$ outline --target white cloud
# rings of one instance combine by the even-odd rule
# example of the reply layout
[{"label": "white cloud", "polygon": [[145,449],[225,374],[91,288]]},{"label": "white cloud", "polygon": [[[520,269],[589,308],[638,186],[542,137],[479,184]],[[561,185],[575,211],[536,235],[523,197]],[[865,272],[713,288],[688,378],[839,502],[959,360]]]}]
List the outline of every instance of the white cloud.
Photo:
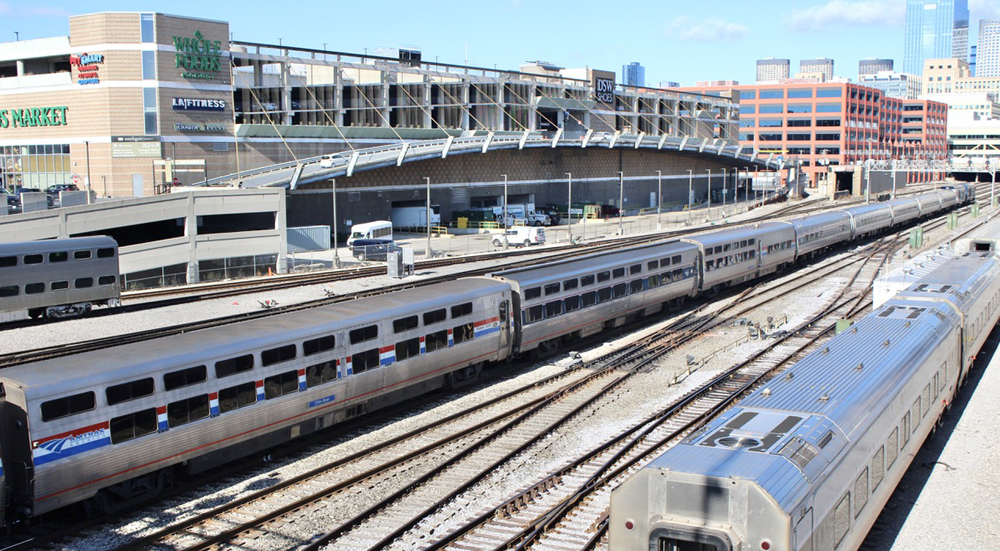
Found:
[{"label": "white cloud", "polygon": [[1000,18],[1000,3],[995,0],[969,0],[970,20],[970,29],[974,24],[978,29],[978,19],[995,19]]},{"label": "white cloud", "polygon": [[739,39],[749,34],[750,30],[746,26],[717,19],[709,19],[698,21],[690,17],[680,16],[667,25],[666,34],[680,40],[691,41],[723,41]]},{"label": "white cloud", "polygon": [[901,26],[904,22],[906,3],[900,0],[833,0],[824,4],[793,12],[786,20],[786,25],[793,30],[802,31],[812,31],[834,26],[866,26],[889,27]]},{"label": "white cloud", "polygon": [[12,6],[7,2],[0,2],[0,15],[16,17],[20,16],[25,17],[31,16],[38,17],[50,17],[67,18],[72,14],[70,11],[60,7],[53,7],[41,5],[18,5]]}]

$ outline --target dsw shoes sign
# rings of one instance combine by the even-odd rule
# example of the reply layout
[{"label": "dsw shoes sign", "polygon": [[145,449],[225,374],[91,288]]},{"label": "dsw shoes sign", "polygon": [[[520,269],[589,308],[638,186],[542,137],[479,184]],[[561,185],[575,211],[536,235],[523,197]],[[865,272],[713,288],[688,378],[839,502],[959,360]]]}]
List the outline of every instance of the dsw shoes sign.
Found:
[{"label": "dsw shoes sign", "polygon": [[221,69],[221,41],[205,39],[199,30],[195,32],[193,37],[173,37],[173,42],[176,50],[175,59],[175,68],[184,70],[181,76],[185,78],[209,80],[215,80],[215,73],[219,73]]}]

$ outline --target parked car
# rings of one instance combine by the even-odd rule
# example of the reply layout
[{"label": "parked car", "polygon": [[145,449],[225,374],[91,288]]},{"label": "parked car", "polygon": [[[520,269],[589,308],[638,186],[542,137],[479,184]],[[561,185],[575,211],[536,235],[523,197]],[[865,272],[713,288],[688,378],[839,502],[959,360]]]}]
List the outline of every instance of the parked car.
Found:
[{"label": "parked car", "polygon": [[492,243],[494,247],[502,247],[506,239],[510,246],[522,246],[526,247],[535,244],[544,244],[545,240],[545,232],[543,228],[526,226],[516,226],[506,230],[505,234],[492,237]]},{"label": "parked car", "polygon": [[352,255],[360,261],[386,261],[389,252],[402,250],[390,239],[356,239],[351,246]]},{"label": "parked car", "polygon": [[45,190],[48,194],[52,195],[56,195],[63,191],[77,191],[80,189],[74,184],[56,184],[49,187]]},{"label": "parked car", "polygon": [[321,168],[332,168],[334,164],[334,157],[331,155],[323,155],[321,158],[319,163]]},{"label": "parked car", "polygon": [[616,217],[620,216],[620,212],[619,208],[612,205],[601,205],[601,218],[609,218]]},{"label": "parked car", "polygon": [[551,204],[538,208],[538,212],[539,212],[548,216],[550,220],[552,225],[558,225],[561,221],[561,217],[557,206]]}]

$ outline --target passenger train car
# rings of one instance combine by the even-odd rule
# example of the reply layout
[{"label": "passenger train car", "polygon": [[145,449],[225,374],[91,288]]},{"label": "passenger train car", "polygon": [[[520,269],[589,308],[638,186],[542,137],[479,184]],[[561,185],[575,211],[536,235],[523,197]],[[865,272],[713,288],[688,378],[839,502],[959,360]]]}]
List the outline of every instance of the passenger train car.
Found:
[{"label": "passenger train car", "polygon": [[[72,356],[70,371],[65,358],[0,369],[0,448],[5,479],[0,487],[8,496],[7,520],[28,518],[77,502],[95,511],[124,507],[142,495],[168,485],[173,478],[220,464],[446,385],[456,386],[476,377],[483,365],[526,354],[551,351],[563,342],[595,333],[678,304],[690,297],[768,274],[835,243],[825,229],[837,230],[841,243],[853,239],[850,213],[841,213],[730,229],[595,256],[469,278],[347,302]],[[822,233],[822,239],[802,240],[799,228]]]},{"label": "passenger train car", "polygon": [[656,549],[667,550],[733,551],[745,549],[810,550],[857,549],[916,453],[956,394],[974,358],[1000,316],[1000,260],[988,246],[981,245],[934,270],[837,337],[633,475],[612,493],[609,540],[611,551]]},{"label": "passenger train car", "polygon": [[90,311],[93,305],[117,305],[120,298],[118,251],[117,243],[111,238],[101,236],[0,244],[0,312],[27,311],[31,318],[59,318],[83,315]]}]

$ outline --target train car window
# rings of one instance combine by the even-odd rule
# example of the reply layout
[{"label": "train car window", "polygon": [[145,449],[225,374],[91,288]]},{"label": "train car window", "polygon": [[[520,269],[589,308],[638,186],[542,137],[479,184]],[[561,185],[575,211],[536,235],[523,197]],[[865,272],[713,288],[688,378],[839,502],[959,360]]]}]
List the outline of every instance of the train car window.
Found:
[{"label": "train car window", "polygon": [[[457,305],[451,307],[451,315],[452,319],[472,314],[473,310],[473,306],[471,302]],[[558,284],[555,285],[558,287]]]},{"label": "train car window", "polygon": [[78,250],[74,252],[74,260],[84,260],[92,258],[92,252],[89,250]]},{"label": "train car window", "polygon": [[550,303],[545,304],[545,317],[548,318],[554,317],[562,314],[562,310],[563,302],[560,300],[549,302]]},{"label": "train car window", "polygon": [[934,396],[936,399],[939,395],[940,391],[940,378],[938,373],[935,373],[933,377],[933,386],[935,390],[934,392],[935,392]]},{"label": "train car window", "polygon": [[738,246],[741,248],[746,247],[747,245],[747,240],[741,240]]},{"label": "train car window", "polygon": [[443,308],[429,312],[423,314],[423,322],[425,326],[440,322],[445,321],[447,316],[445,308]]},{"label": "train car window", "polygon": [[111,258],[115,256],[115,249],[111,248],[101,248],[97,250],[97,258]]},{"label": "train car window", "polygon": [[168,404],[167,409],[168,427],[173,428],[201,419],[209,417],[210,413],[210,409],[209,398],[207,394],[201,395],[173,402]]},{"label": "train car window", "polygon": [[643,279],[638,279],[630,282],[630,293],[638,293],[643,291]]},{"label": "train car window", "polygon": [[134,439],[157,432],[157,421],[156,408],[152,408],[110,419],[110,425],[111,441],[113,445]]},{"label": "train car window", "polygon": [[672,263],[675,264],[679,264],[682,260],[682,259],[681,255],[676,255],[672,257]]},{"label": "train car window", "polygon": [[379,351],[377,348],[368,350],[352,355],[351,360],[353,373],[357,374],[380,367],[380,360]]},{"label": "train car window", "polygon": [[629,268],[629,274],[632,275],[642,272],[642,268],[641,264],[634,264],[636,265],[631,265]]},{"label": "train car window", "polygon": [[525,300],[529,300],[537,298],[541,296],[541,287],[535,287],[529,288],[524,290],[524,296]]},{"label": "train car window", "polygon": [[219,361],[215,364],[216,377],[221,378],[252,370],[254,367],[254,358],[252,354],[240,356]]},{"label": "train car window", "polygon": [[706,272],[708,271],[712,271],[714,268],[714,261],[712,260],[707,260],[705,263],[705,268]]},{"label": "train car window", "polygon": [[595,291],[591,291],[581,295],[582,307],[586,308],[587,307],[595,305],[597,302],[597,295]]},{"label": "train car window", "polygon": [[754,259],[756,256],[756,251],[754,250],[750,250],[749,253],[749,257],[750,259]]},{"label": "train car window", "polygon": [[647,262],[647,271],[650,271],[655,270],[658,268],[659,264],[658,262],[654,260],[654,261]]},{"label": "train car window", "polygon": [[61,251],[59,252],[53,252],[49,253],[49,262],[51,263],[64,262],[68,260],[69,256],[68,252]]},{"label": "train car window", "polygon": [[152,376],[143,379],[106,387],[106,397],[108,405],[114,405],[154,394],[154,384]]},{"label": "train car window", "polygon": [[543,311],[544,313],[543,305],[536,305],[526,309],[524,312],[524,324],[532,323],[543,319]]},{"label": "train car window", "polygon": [[834,514],[834,525],[835,547],[839,545],[844,539],[850,527],[850,493],[847,493],[836,506]]},{"label": "train car window", "polygon": [[42,421],[49,421],[92,410],[96,407],[96,394],[92,391],[81,393],[41,403]]},{"label": "train car window", "polygon": [[627,285],[624,283],[614,285],[613,289],[613,293],[615,298],[619,298],[623,297],[627,295]]},{"label": "train car window", "polygon": [[318,338],[304,341],[303,346],[303,351],[305,356],[309,356],[336,348],[336,339],[334,335],[328,335]]},{"label": "train car window", "polygon": [[333,360],[309,366],[306,369],[307,387],[311,388],[339,378],[338,377],[336,362]]},{"label": "train car window", "polygon": [[884,446],[880,446],[880,447],[875,454],[872,460],[872,490],[876,489],[884,477],[884,461],[885,457],[884,452]]},{"label": "train car window", "polygon": [[5,267],[12,267],[17,266],[17,256],[7,256],[5,257],[0,257],[0,268]]},{"label": "train car window", "polygon": [[395,346],[395,361],[402,361],[420,355],[420,346],[419,337],[398,342]]},{"label": "train car window", "polygon": [[659,261],[659,266],[662,267],[669,266],[671,262],[671,258],[664,258]]},{"label": "train car window", "polygon": [[655,274],[650,276],[647,278],[649,288],[655,288],[659,286],[660,282],[660,274]]},{"label": "train car window", "polygon": [[857,518],[865,506],[868,500],[869,491],[868,488],[868,468],[866,467],[856,480],[854,487],[854,517]]},{"label": "train car window", "polygon": [[63,290],[69,288],[69,281],[56,281],[51,283],[50,290]]},{"label": "train car window", "polygon": [[544,286],[545,295],[557,294],[561,288],[559,283],[551,283]]},{"label": "train car window", "polygon": [[295,358],[297,354],[295,344],[290,344],[278,348],[266,350],[261,353],[261,358],[262,366],[267,366],[287,361]]},{"label": "train car window", "polygon": [[74,282],[74,287],[79,289],[80,288],[88,288],[93,286],[93,278],[89,277],[84,278],[77,278]]},{"label": "train car window", "polygon": [[898,438],[898,428],[894,428],[894,429],[887,439],[885,446],[886,448],[886,469],[892,466],[898,454],[899,449]]},{"label": "train car window", "polygon": [[257,399],[256,387],[254,381],[219,390],[219,407],[220,413],[224,413],[248,406],[256,403]]},{"label": "train car window", "polygon": [[24,264],[41,264],[44,259],[43,255],[39,254],[31,254],[27,255],[24,255],[23,260]]},{"label": "train car window", "polygon": [[755,244],[755,238],[752,238],[748,240],[748,245],[750,246],[754,246]]},{"label": "train car window", "polygon": [[298,374],[297,370],[292,370],[280,374],[265,378],[264,381],[265,399],[271,399],[297,392],[299,388]]},{"label": "train car window", "polygon": [[723,252],[727,252],[731,250],[731,248],[738,247],[738,243],[732,245],[728,243],[727,243],[723,245]]},{"label": "train car window", "polygon": [[595,276],[593,275],[585,275],[580,278],[581,286],[586,286],[593,285],[595,282]]},{"label": "train car window", "polygon": [[117,280],[117,276],[111,275],[107,275],[98,277],[98,285],[113,285]]},{"label": "train car window", "polygon": [[571,312],[580,309],[580,296],[573,296],[571,297],[567,297],[564,301],[564,310],[567,312]]},{"label": "train car window", "polygon": [[921,398],[918,396],[913,405],[911,409],[912,431],[915,433],[919,427],[919,423],[921,408]]},{"label": "train car window", "polygon": [[578,288],[578,279],[571,279],[563,281],[563,291],[567,291]]},{"label": "train car window", "polygon": [[393,325],[394,333],[401,333],[418,327],[418,316],[413,315],[407,317],[394,320]]},{"label": "train car window", "polygon": [[609,301],[611,299],[612,293],[611,288],[603,288],[598,290],[598,302],[601,303]]},{"label": "train car window", "polygon": [[908,411],[903,417],[901,425],[902,438],[902,442],[900,445],[901,449],[907,443],[909,439],[910,429],[910,414]]},{"label": "train car window", "polygon": [[39,294],[45,291],[45,283],[31,283],[25,285],[25,294]]},{"label": "train car window", "polygon": [[930,406],[930,396],[931,386],[929,382],[923,391],[922,404],[923,405],[922,416],[926,416],[928,414]]},{"label": "train car window", "polygon": [[619,278],[624,277],[625,273],[625,268],[623,267],[619,267],[621,268],[615,268],[612,272],[612,277],[616,279]]},{"label": "train car window", "polygon": [[207,380],[207,370],[205,364],[193,367],[187,368],[167,373],[163,375],[164,386],[164,390],[167,391],[200,383]]},{"label": "train car window", "polygon": [[448,341],[447,330],[443,330],[426,335],[425,340],[425,348],[427,352],[431,352],[448,347]]},{"label": "train car window", "polygon": [[597,274],[597,281],[600,282],[604,282],[610,280],[610,273],[609,271],[605,271]]},{"label": "train car window", "polygon": [[474,327],[472,323],[468,323],[454,327],[452,332],[453,334],[453,341],[455,344],[459,344],[468,340],[472,340],[474,337]]},{"label": "train car window", "polygon": [[498,314],[501,322],[507,322],[508,318],[508,314],[509,304],[507,300],[502,300],[499,305]]},{"label": "train car window", "polygon": [[[355,344],[375,339],[378,335],[378,329],[377,325],[372,325],[350,330],[349,335],[351,344]],[[444,309],[439,310],[443,319],[444,316]],[[425,325],[427,322],[427,314],[425,314]]]}]

